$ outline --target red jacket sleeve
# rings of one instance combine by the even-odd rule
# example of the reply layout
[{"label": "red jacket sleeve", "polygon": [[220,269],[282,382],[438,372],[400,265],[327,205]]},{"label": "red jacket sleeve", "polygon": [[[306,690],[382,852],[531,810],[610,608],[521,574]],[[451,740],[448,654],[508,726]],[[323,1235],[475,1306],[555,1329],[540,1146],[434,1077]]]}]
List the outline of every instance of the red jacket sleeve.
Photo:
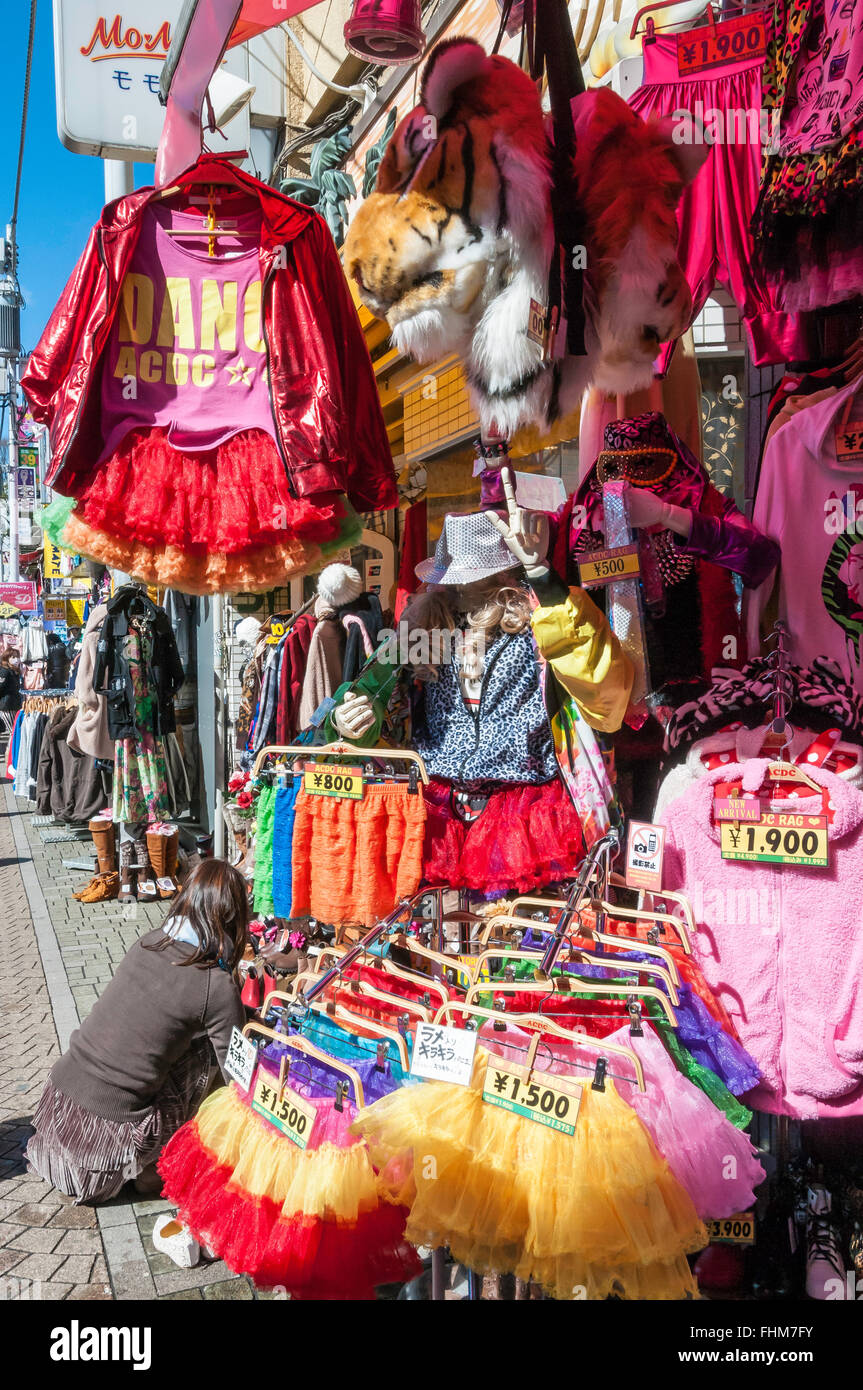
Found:
[{"label": "red jacket sleeve", "polygon": [[91,306],[99,290],[100,265],[97,247],[98,224],[91,231],[86,245],[55,307],[36,347],[31,354],[21,381],[21,386],[36,420],[50,425],[54,416],[58,396],[67,379],[78,354],[80,338],[89,317],[85,310]]},{"label": "red jacket sleeve", "polygon": [[325,223],[319,219],[315,226],[317,265],[332,322],[331,357],[327,364],[333,386],[340,387],[340,404],[348,427],[345,444],[349,498],[358,511],[386,510],[398,505],[398,494],[391,450],[381,409],[376,380],[369,353],[336,247]]}]

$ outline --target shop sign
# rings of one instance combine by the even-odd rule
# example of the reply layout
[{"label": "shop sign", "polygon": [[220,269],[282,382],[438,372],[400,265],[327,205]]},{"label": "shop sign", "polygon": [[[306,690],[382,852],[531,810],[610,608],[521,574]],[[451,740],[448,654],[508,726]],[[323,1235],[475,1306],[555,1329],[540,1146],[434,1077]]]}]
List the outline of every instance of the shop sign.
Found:
[{"label": "shop sign", "polygon": [[[62,144],[75,152],[115,159],[154,161],[166,113],[158,98],[161,72],[182,7],[182,0],[130,0],[114,9],[103,0],[54,0],[55,77],[58,133]],[[249,112],[246,106],[216,133],[207,134],[210,149],[246,149],[249,141]]]},{"label": "shop sign", "polygon": [[439,1080],[465,1086],[470,1083],[478,1036],[477,1032],[421,1021],[416,1025],[410,1072],[412,1076],[433,1080]]},{"label": "shop sign", "polygon": [[557,1076],[552,1083],[544,1074],[540,1076],[530,1073],[527,1068],[503,1060],[489,1059],[483,1089],[483,1101],[542,1124],[573,1137],[585,1083],[574,1080],[567,1083]]},{"label": "shop sign", "polygon": [[663,863],[666,833],[665,827],[655,824],[632,821],[629,825],[627,839],[625,869],[625,881],[627,886],[634,889],[660,893],[663,885]]},{"label": "shop sign", "polygon": [[58,623],[56,622],[65,623],[66,619],[66,601],[62,598],[44,598],[42,603],[44,622]]},{"label": "shop sign", "polygon": [[757,823],[720,822],[721,852],[722,859],[763,862],[794,867],[827,868],[829,863],[828,816],[807,816],[790,813],[764,813]]},{"label": "shop sign", "polygon": [[60,580],[63,576],[62,563],[64,552],[56,545],[46,537],[44,541],[43,568],[43,579],[48,580]]},{"label": "shop sign", "polygon": [[20,611],[12,605],[4,602],[0,603],[0,619],[7,619],[19,616]]},{"label": "shop sign", "polygon": [[17,581],[13,582],[0,583],[0,603],[8,604],[20,611],[31,612],[37,611],[38,603],[35,583],[31,581]]},{"label": "shop sign", "polygon": [[31,466],[22,466],[18,465],[17,472],[17,490],[19,507],[33,511],[36,499],[36,469]]}]

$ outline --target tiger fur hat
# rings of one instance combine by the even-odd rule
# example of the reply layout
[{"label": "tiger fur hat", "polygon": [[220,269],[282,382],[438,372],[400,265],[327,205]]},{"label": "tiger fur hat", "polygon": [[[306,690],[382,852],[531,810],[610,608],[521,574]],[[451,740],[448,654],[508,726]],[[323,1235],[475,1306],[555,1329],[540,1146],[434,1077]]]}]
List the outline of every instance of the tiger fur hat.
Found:
[{"label": "tiger fur hat", "polygon": [[438,45],[424,69],[419,103],[396,127],[379,169],[375,191],[358,207],[345,240],[344,265],[367,308],[389,324],[396,348],[420,362],[432,362],[455,352],[461,356],[483,432],[511,434],[526,424],[546,430],[576,408],[585,388],[592,384],[610,393],[627,393],[650,385],[660,343],[677,337],[690,325],[691,297],[677,259],[676,202],[710,150],[701,143],[672,141],[673,120],[645,122],[609,89],[592,90],[572,100],[576,142],[572,195],[582,200],[587,226],[585,289],[587,355],[544,362],[541,347],[527,335],[531,298],[544,303],[553,243],[549,130],[534,82],[511,60],[486,54],[475,40],[457,37]]}]

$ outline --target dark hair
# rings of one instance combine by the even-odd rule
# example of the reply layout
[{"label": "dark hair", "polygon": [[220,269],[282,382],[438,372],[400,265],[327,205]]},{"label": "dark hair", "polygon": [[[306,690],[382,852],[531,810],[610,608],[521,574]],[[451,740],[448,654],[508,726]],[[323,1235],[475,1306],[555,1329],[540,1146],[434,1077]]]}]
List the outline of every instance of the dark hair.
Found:
[{"label": "dark hair", "polygon": [[199,945],[190,956],[178,964],[209,968],[218,963],[233,972],[242,956],[246,943],[249,917],[249,905],[246,881],[237,869],[223,859],[204,859],[195,868],[174,902],[164,925],[166,929],[163,939],[147,948],[161,951],[172,943],[167,930],[170,923],[184,919],[189,922],[198,937]]},{"label": "dark hair", "polygon": [[19,659],[19,653],[13,648],[9,648],[0,653],[0,664],[10,667],[13,660]]}]

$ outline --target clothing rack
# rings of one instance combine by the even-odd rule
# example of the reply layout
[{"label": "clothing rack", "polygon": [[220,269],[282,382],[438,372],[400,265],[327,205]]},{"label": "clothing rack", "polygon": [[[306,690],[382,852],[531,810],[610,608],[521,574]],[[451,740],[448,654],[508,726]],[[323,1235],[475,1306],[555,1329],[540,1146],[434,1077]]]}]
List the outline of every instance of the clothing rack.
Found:
[{"label": "clothing rack", "polygon": [[559,954],[576,906],[600,861],[606,857],[610,861],[620,849],[620,832],[613,827],[591,847],[582,864],[577,878],[568,892],[565,906],[560,913],[539,968],[543,975],[549,976]]}]

